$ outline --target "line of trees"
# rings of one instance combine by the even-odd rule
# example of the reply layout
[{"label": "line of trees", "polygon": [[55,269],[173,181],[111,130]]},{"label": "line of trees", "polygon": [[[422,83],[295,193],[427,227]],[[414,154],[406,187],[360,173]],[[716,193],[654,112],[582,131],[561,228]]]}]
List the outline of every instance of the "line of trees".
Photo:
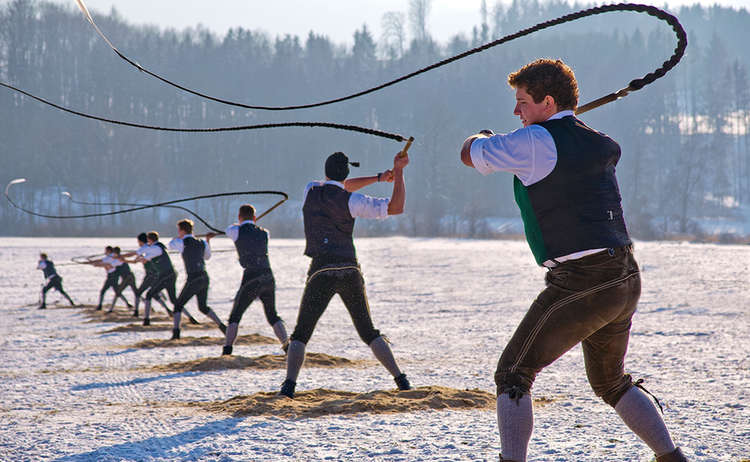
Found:
[{"label": "line of trees", "polygon": [[[676,45],[671,30],[645,14],[615,13],[564,25],[473,56],[374,94],[323,108],[282,113],[245,110],[212,103],[168,87],[122,63],[73,8],[31,0],[13,0],[0,8],[0,79],[68,107],[109,118],[172,127],[207,127],[302,120],[364,125],[417,137],[407,173],[407,213],[396,220],[358,224],[359,234],[456,235],[483,236],[500,232],[497,219],[516,222],[510,176],[481,177],[458,163],[458,147],[466,136],[486,127],[501,132],[518,128],[512,93],[505,83],[507,74],[537,57],[560,57],[576,70],[583,103],[622,87],[660,65]],[[76,200],[110,202],[152,202],[217,191],[275,189],[289,191],[292,202],[264,220],[277,237],[301,235],[299,201],[306,182],[323,177],[323,159],[340,149],[362,163],[362,175],[385,170],[400,146],[392,141],[326,129],[291,129],[208,134],[180,134],[118,127],[76,118],[4,89],[0,93],[0,183],[25,176],[30,182],[10,189],[17,202],[45,213],[64,214],[110,210],[73,205],[61,191],[69,191]],[[698,233],[700,218],[735,219],[750,199],[750,87],[747,70],[750,36],[747,10],[693,6],[676,12],[689,34],[689,49],[682,63],[666,77],[624,99],[583,115],[585,122],[617,139],[624,151],[618,171],[629,227],[638,238],[660,238],[671,233]],[[96,17],[97,23],[121,50],[145,66],[185,85],[222,98],[262,105],[301,104],[340,96],[389,80],[492,39],[584,7],[559,1],[521,1],[480,8],[477,27],[440,44],[429,33],[430,0],[409,0],[406,12],[387,12],[382,19],[382,37],[374,37],[366,24],[355,30],[353,47],[342,46],[312,31],[306,37],[270,35],[237,27],[221,37],[199,26],[179,31],[127,24],[115,11]],[[0,235],[133,234],[148,227],[170,232],[179,215],[164,209],[90,220],[47,220],[20,213],[4,201],[0,207]],[[234,220],[238,200],[216,200],[187,205],[221,226]],[[379,184],[366,192],[389,195],[389,187]],[[261,208],[274,198],[251,197]]]}]

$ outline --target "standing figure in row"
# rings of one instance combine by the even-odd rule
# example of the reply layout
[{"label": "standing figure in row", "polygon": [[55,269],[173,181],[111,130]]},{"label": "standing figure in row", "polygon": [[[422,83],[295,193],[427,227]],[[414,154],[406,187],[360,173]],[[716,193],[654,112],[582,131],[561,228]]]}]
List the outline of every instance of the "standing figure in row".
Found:
[{"label": "standing figure in row", "polygon": [[57,274],[54,264],[48,257],[46,253],[40,253],[40,259],[37,266],[37,269],[42,270],[45,278],[46,283],[42,290],[42,303],[38,309],[46,309],[46,295],[49,290],[53,288],[62,294],[69,302],[71,306],[75,306],[75,304],[71,297],[65,292],[62,286],[62,277]]},{"label": "standing figure in row", "polygon": [[[134,316],[138,317],[137,306],[137,289],[135,283],[135,276],[122,255],[120,247],[117,246],[113,247],[112,260],[112,265],[115,267],[114,276],[116,283],[115,292],[121,295],[125,288],[130,287],[134,294],[136,307],[134,311]],[[112,312],[114,309],[116,298],[114,298],[112,303],[108,312]]]},{"label": "standing figure in row", "polygon": [[112,308],[118,297],[121,298],[125,303],[128,308],[133,307],[118,290],[118,275],[116,272],[116,261],[114,258],[114,248],[109,245],[105,247],[105,256],[100,259],[91,261],[87,263],[97,267],[105,268],[106,274],[106,279],[100,291],[99,300],[96,310],[101,310],[104,296],[108,289],[112,288],[115,292],[112,304]]},{"label": "standing figure in row", "polygon": [[266,319],[285,350],[288,344],[288,337],[284,322],[277,314],[275,303],[275,282],[268,256],[268,231],[255,225],[256,215],[255,208],[249,204],[244,204],[239,209],[238,218],[239,223],[231,225],[227,228],[225,234],[232,239],[237,250],[240,264],[244,270],[241,286],[234,298],[234,304],[228,321],[225,344],[222,351],[222,355],[232,355],[233,345],[237,335],[240,321],[245,311],[257,297],[263,305]]},{"label": "standing figure in row", "polygon": [[[135,293],[134,312],[134,316],[138,316],[141,297],[149,288],[158,282],[157,270],[155,265],[152,261],[146,260],[140,260],[143,264],[145,273],[142,282],[137,288]],[[127,260],[125,257],[137,256],[142,254],[148,244],[146,233],[140,233],[137,237],[138,250],[123,254],[123,261],[127,263],[137,263],[139,260]],[[159,293],[154,297],[157,302],[161,304],[170,316],[174,313],[168,308],[160,292]]]},{"label": "standing figure in row", "polygon": [[[158,296],[162,290],[166,290],[170,301],[176,309],[177,304],[176,287],[176,274],[166,248],[159,240],[159,235],[157,231],[151,231],[146,234],[147,245],[138,249],[138,260],[146,265],[151,264],[154,272],[152,281],[145,298],[144,311],[144,318],[143,325],[146,326],[150,325],[151,301]],[[174,326],[177,331],[179,337],[179,319]]]},{"label": "standing figure in row", "polygon": [[[312,258],[296,324],[287,353],[287,374],[280,391],[281,395],[294,398],[297,377],[304,362],[306,345],[310,339],[317,322],[324,312],[333,296],[339,294],[350,315],[359,336],[371,349],[374,355],[393,377],[400,390],[407,390],[411,388],[406,376],[398,366],[387,341],[373,325],[365,289],[365,284],[357,259],[353,239],[353,231],[356,217],[381,219],[404,212],[405,188],[403,170],[409,162],[408,156],[395,156],[392,170],[375,176],[347,179],[350,164],[347,156],[341,152],[337,152],[328,157],[325,164],[326,182],[312,182],[307,186],[303,203],[304,228],[306,240],[305,255]],[[392,198],[375,198],[353,192],[382,180],[393,182]]]},{"label": "standing figure in row", "polygon": [[209,285],[209,277],[205,268],[205,261],[211,257],[210,240],[215,234],[209,233],[204,241],[193,236],[193,222],[189,219],[184,219],[177,222],[178,236],[170,241],[169,247],[181,253],[187,275],[187,280],[175,303],[173,321],[174,322],[172,339],[180,339],[180,324],[181,316],[184,306],[192,297],[196,296],[199,310],[214,321],[222,332],[226,334],[226,326],[207,304]]}]

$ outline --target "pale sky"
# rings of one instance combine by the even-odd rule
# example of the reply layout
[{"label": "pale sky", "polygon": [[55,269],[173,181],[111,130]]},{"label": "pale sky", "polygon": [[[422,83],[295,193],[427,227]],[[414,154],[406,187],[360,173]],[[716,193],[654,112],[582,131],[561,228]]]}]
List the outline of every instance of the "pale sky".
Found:
[{"label": "pale sky", "polygon": [[[327,36],[337,43],[351,43],[354,31],[366,23],[377,40],[380,36],[380,24],[382,15],[389,11],[399,11],[407,14],[409,0],[211,0],[83,0],[88,8],[107,14],[112,6],[129,22],[137,24],[152,24],[180,29],[200,23],[211,30],[223,35],[229,28],[239,26],[253,30],[261,29],[274,36],[288,33],[305,38],[310,30]],[[457,33],[468,34],[472,27],[480,22],[479,12],[481,0],[433,0],[427,28],[438,42],[444,42]],[[717,4],[725,6],[750,8],[750,0],[660,0],[652,3],[674,8],[684,5],[700,4],[706,6]],[[51,0],[59,3],[75,6],[75,0]],[[490,9],[496,4],[495,0],[486,0]]]}]

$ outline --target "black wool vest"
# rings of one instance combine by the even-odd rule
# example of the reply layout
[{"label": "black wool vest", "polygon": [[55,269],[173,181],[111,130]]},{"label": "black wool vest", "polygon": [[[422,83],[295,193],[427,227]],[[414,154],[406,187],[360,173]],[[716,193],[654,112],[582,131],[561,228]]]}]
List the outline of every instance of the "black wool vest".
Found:
[{"label": "black wool vest", "polygon": [[303,208],[303,214],[306,243],[305,255],[315,258],[323,257],[355,262],[357,257],[353,241],[353,232],[355,220],[351,215],[348,204],[351,193],[335,185],[329,184],[324,184],[320,186],[313,186],[308,192]]},{"label": "black wool vest", "polygon": [[619,145],[609,137],[588,127],[574,116],[560,118],[537,124],[548,130],[554,141],[557,152],[557,162],[552,172],[540,181],[525,187],[518,178],[514,177],[514,193],[523,219],[526,237],[538,264],[550,259],[589,249],[622,247],[631,243],[624,220],[619,189],[615,173],[615,168],[621,153]]},{"label": "black wool vest", "polygon": [[238,237],[234,244],[237,250],[240,264],[243,268],[253,270],[268,269],[270,266],[268,255],[268,232],[252,223],[246,223],[238,228]]},{"label": "black wool vest", "polygon": [[184,248],[182,254],[182,256],[186,271],[188,275],[205,271],[205,263],[204,256],[205,244],[202,240],[198,240],[193,237],[187,237],[183,239]]},{"label": "black wool vest", "polygon": [[47,259],[45,269],[44,267],[43,272],[45,279],[51,278],[49,277],[56,275],[57,275],[53,262]]},{"label": "black wool vest", "polygon": [[174,273],[174,269],[166,248],[161,242],[158,241],[153,244],[161,248],[163,253],[157,257],[153,258],[151,261],[154,265],[156,272],[159,276],[169,275]]}]

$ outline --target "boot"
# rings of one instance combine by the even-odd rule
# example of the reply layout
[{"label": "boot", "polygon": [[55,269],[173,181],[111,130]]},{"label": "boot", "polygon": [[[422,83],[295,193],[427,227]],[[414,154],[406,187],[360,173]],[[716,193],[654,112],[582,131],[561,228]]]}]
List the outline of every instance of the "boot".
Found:
[{"label": "boot", "polygon": [[516,462],[510,459],[504,459],[501,453],[499,456],[499,462]]},{"label": "boot", "polygon": [[222,352],[222,356],[227,355],[232,355],[233,350],[233,346],[229,345],[230,346],[224,346]]},{"label": "boot", "polygon": [[396,383],[399,390],[411,390],[412,388],[406,376],[407,375],[403,373],[398,376],[394,378],[395,383]]},{"label": "boot", "polygon": [[687,462],[687,458],[684,456],[679,447],[678,446],[675,450],[667,454],[661,455],[663,456],[656,457],[655,462]]},{"label": "boot", "polygon": [[150,324],[150,318],[144,318],[143,322],[143,326],[149,326]]},{"label": "boot", "polygon": [[43,304],[37,309],[42,310],[46,309],[46,304]]},{"label": "boot", "polygon": [[172,335],[171,340],[175,340],[180,339],[180,329],[178,328],[176,328],[172,330]]},{"label": "boot", "polygon": [[279,395],[285,396],[290,398],[294,398],[295,389],[296,385],[296,382],[288,379],[282,383],[281,391],[280,389]]}]

